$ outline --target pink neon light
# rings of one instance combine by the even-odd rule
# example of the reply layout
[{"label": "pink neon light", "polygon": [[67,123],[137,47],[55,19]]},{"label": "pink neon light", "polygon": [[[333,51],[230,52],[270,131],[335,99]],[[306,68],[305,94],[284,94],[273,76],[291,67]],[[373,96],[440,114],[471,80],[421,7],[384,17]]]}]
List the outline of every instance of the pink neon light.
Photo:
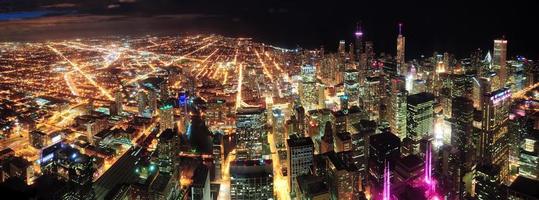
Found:
[{"label": "pink neon light", "polygon": [[390,177],[389,164],[390,163],[386,162],[384,170],[384,176],[383,193],[383,200],[390,200],[391,195],[390,188]]}]

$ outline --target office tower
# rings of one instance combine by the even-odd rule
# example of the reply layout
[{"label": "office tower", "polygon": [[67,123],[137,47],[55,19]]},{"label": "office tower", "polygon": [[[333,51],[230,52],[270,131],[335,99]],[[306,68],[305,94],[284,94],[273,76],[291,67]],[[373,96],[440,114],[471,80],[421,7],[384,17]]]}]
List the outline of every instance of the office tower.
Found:
[{"label": "office tower", "polygon": [[301,175],[297,177],[296,185],[294,187],[296,192],[297,191],[296,195],[297,199],[302,200],[311,200],[318,199],[322,200],[326,199],[330,199],[329,187],[325,182],[323,177],[307,174],[305,175]]},{"label": "office tower", "polygon": [[490,164],[499,166],[500,175],[503,181],[507,180],[508,176],[508,162],[509,150],[508,145],[509,139],[507,127],[507,123],[509,116],[509,112],[511,101],[511,91],[506,88],[484,94],[483,98],[482,113],[481,136],[478,150],[480,163],[484,165]]},{"label": "office tower", "polygon": [[191,199],[208,200],[212,200],[211,196],[212,196],[210,188],[210,174],[208,168],[204,165],[199,165],[195,170],[192,177],[192,181],[190,189],[191,189]]},{"label": "office tower", "polygon": [[463,97],[472,98],[473,80],[474,79],[473,75],[465,74],[455,74],[451,75],[451,77],[452,82],[451,87],[451,97]]},{"label": "office tower", "polygon": [[364,52],[363,35],[363,33],[362,28],[360,23],[358,23],[354,34],[355,38],[355,58],[353,58],[356,62],[360,60],[361,54],[365,53]]},{"label": "office tower", "polygon": [[492,61],[493,66],[498,72],[499,77],[502,88],[505,84],[507,80],[507,73],[508,73],[506,65],[507,65],[506,61],[507,55],[507,40],[503,39],[498,39],[494,41],[493,60]]},{"label": "office tower", "polygon": [[419,153],[419,146],[420,140],[431,137],[433,133],[434,123],[434,116],[433,118],[434,113],[433,109],[434,99],[434,94],[424,92],[408,96],[407,101],[407,137],[412,140],[413,152],[415,154]]},{"label": "office tower", "polygon": [[160,93],[160,97],[161,101],[164,101],[168,99],[169,97],[168,85],[167,80],[162,80],[161,84],[159,85]]},{"label": "office tower", "polygon": [[[300,175],[309,173],[313,164],[314,149],[314,145],[310,137],[292,137],[287,140],[287,155],[288,163],[287,161],[288,166],[287,166],[289,173],[288,172],[289,182],[289,188],[293,188],[296,183],[296,178]],[[295,191],[293,190],[290,192],[295,193]]]},{"label": "office tower", "polygon": [[121,91],[116,91],[115,94],[115,103],[114,103],[116,111],[117,111],[117,114],[121,114],[123,112],[122,101],[123,101]]},{"label": "office tower", "polygon": [[510,200],[539,200],[539,195],[537,191],[537,188],[539,188],[539,181],[536,179],[530,179],[525,177],[519,176],[511,183],[511,184],[507,189],[507,199]]},{"label": "office tower", "polygon": [[499,175],[500,171],[499,166],[487,164],[489,165],[484,165],[478,166],[476,170],[475,181],[476,182],[475,187],[475,195],[478,200],[492,200],[505,199],[506,195],[506,190],[503,189],[502,182]]},{"label": "office tower", "polygon": [[324,127],[324,131],[322,136],[321,137],[319,152],[319,154],[322,154],[334,150],[334,139],[333,128],[330,121],[327,121]]},{"label": "office tower", "polygon": [[[306,120],[305,114],[305,110],[303,106],[300,105],[302,104],[295,104],[294,107],[294,114],[296,117],[296,122],[295,120],[298,129],[296,130],[298,135],[302,136],[305,132]],[[290,134],[289,135],[290,137]]]},{"label": "office tower", "polygon": [[351,136],[349,132],[337,132],[335,139],[335,152],[340,152],[349,151],[352,149],[352,145]]},{"label": "office tower", "polygon": [[301,68],[301,74],[300,93],[301,104],[308,110],[316,109],[318,104],[318,98],[317,96],[318,92],[316,88],[316,68],[312,65],[306,64],[308,65],[303,65]]},{"label": "office tower", "polygon": [[355,192],[358,186],[357,184],[359,176],[357,170],[353,165],[349,165],[343,158],[340,153],[338,154],[334,152],[329,152],[325,154],[327,158],[328,181],[329,183],[332,199],[355,199]]},{"label": "office tower", "polygon": [[256,160],[262,151],[263,144],[267,143],[266,124],[266,113],[264,108],[258,107],[241,107],[237,110],[236,117],[236,136],[237,144],[239,149],[243,149],[248,151],[248,156]]},{"label": "office tower", "polygon": [[339,42],[338,49],[339,57],[340,55],[343,59],[345,57],[346,53],[346,49],[345,42],[344,40],[340,40]]},{"label": "office tower", "polygon": [[320,109],[324,109],[326,108],[326,104],[325,85],[322,83],[318,84],[317,83],[318,92],[318,96],[317,94],[318,100],[318,104],[317,108]]},{"label": "office tower", "polygon": [[235,200],[249,200],[270,199],[274,199],[273,192],[273,173],[272,160],[245,160],[241,161],[232,161],[230,164],[230,175],[231,179],[230,186],[230,199]]},{"label": "office tower", "polygon": [[173,105],[169,103],[164,103],[159,109],[159,114],[160,120],[159,118],[160,132],[166,131],[164,130],[168,129],[174,129],[175,127],[174,112]]},{"label": "office tower", "polygon": [[376,188],[382,188],[382,184],[384,181],[384,169],[387,162],[391,163],[395,163],[400,156],[400,152],[401,142],[397,136],[392,133],[388,131],[384,131],[384,132],[370,136],[369,163],[368,167],[369,173],[369,178]]},{"label": "office tower", "polygon": [[62,143],[58,143],[42,151],[43,156],[40,163],[42,172],[45,174],[52,174],[59,178],[68,182],[66,191],[63,196],[63,199],[68,199],[87,200],[94,199],[95,194],[92,187],[93,176],[95,171],[94,162],[94,158],[81,153],[76,149]]},{"label": "office tower", "polygon": [[46,146],[47,143],[46,142],[47,135],[44,133],[38,130],[35,130],[29,133],[29,142],[31,146],[37,149],[40,149]]},{"label": "office tower", "polygon": [[157,95],[155,91],[153,90],[149,90],[148,93],[148,100],[147,104],[148,108],[152,114],[152,115],[156,112],[158,103]]},{"label": "office tower", "polygon": [[318,68],[320,68],[318,71],[318,76],[322,78],[320,79],[324,82],[323,83],[329,86],[337,85],[343,81],[343,75],[340,70],[342,63],[339,59],[335,54],[331,54],[327,56],[326,56],[322,59]]},{"label": "office tower", "polygon": [[405,81],[403,77],[391,78],[391,88],[390,93],[388,97],[387,112],[387,116],[386,120],[388,121],[391,131],[398,136],[401,140],[406,137],[407,115],[407,92],[404,88]]},{"label": "office tower", "polygon": [[104,118],[94,118],[92,119],[91,119],[85,124],[86,128],[86,135],[87,139],[90,144],[95,145],[94,137],[95,135],[109,127],[109,122]]},{"label": "office tower", "polygon": [[[470,61],[471,69],[475,69],[476,75],[478,77],[479,77],[483,76],[482,59],[483,58],[482,55],[483,54],[482,50],[478,48],[478,49],[472,51],[471,55],[470,56]],[[468,72],[468,70],[465,71]]]},{"label": "office tower", "polygon": [[217,141],[217,144],[215,138],[214,141],[212,148],[212,155],[214,168],[213,171],[214,176],[214,180],[221,180],[222,178],[222,169],[224,161],[223,160],[223,156],[221,155],[224,155],[222,144],[223,144],[222,137],[223,139],[222,135],[216,137],[220,137],[219,141]]},{"label": "office tower", "polygon": [[372,41],[366,41],[365,44],[365,51],[367,64],[374,59],[375,55],[374,49],[374,45]]},{"label": "office tower", "polygon": [[370,113],[369,116],[371,120],[379,120],[380,104],[382,89],[380,78],[381,77],[367,77],[366,81],[365,82],[365,95],[364,93],[365,98],[363,100],[363,105],[365,112]]},{"label": "office tower", "polygon": [[33,164],[24,158],[22,157],[14,156],[14,151],[13,154],[3,158],[0,158],[0,183],[7,181],[7,179],[11,177],[18,178],[28,185],[32,185],[35,178],[35,174]]},{"label": "office tower", "polygon": [[360,89],[359,82],[358,77],[359,79],[359,74],[357,70],[353,69],[350,69],[344,72],[344,92],[345,94],[348,98],[348,106],[357,106],[359,105],[360,97]]},{"label": "office tower", "polygon": [[344,132],[347,130],[347,114],[345,111],[341,110],[337,111],[332,111],[332,119],[334,127],[335,133]]},{"label": "office tower", "polygon": [[139,116],[144,116],[145,111],[147,104],[147,96],[145,92],[141,90],[138,94],[137,96],[137,100],[138,112]]},{"label": "office tower", "polygon": [[274,137],[274,141],[276,146],[278,149],[286,147],[285,146],[285,140],[287,136],[285,132],[285,118],[284,114],[282,110],[278,108],[274,108],[276,109],[273,109],[272,118],[273,116],[272,125],[272,133]]},{"label": "office tower", "polygon": [[177,166],[176,158],[179,152],[178,146],[180,145],[179,136],[174,129],[165,129],[158,137],[157,151],[158,155],[158,161],[159,171],[171,174],[175,173]]},{"label": "office tower", "polygon": [[362,120],[360,122],[354,125],[354,130],[352,130],[351,138],[352,140],[352,161],[358,170],[361,178],[362,187],[365,187],[367,182],[367,168],[369,153],[369,140],[370,136],[374,135],[377,128],[376,121]]},{"label": "office tower", "polygon": [[[353,64],[353,62],[355,58],[354,52],[355,50],[354,45],[355,44],[351,43],[349,45],[349,49],[348,47],[349,50],[347,58],[347,61],[351,61]],[[352,65],[350,66],[354,66],[356,65]]]},{"label": "office tower", "polygon": [[530,179],[539,180],[539,130],[533,129],[527,134],[523,137],[523,141],[520,145],[519,164],[519,175]]},{"label": "office tower", "polygon": [[465,171],[471,170],[474,151],[474,146],[472,141],[473,121],[473,116],[474,110],[473,105],[473,101],[467,98],[463,97],[456,97],[452,99],[452,104],[451,129],[451,145],[455,147],[459,150],[460,156],[459,160],[464,168],[460,170],[467,170]]},{"label": "office tower", "polygon": [[397,63],[398,73],[400,75],[406,76],[407,74],[407,67],[405,61],[405,38],[402,34],[402,23],[399,23],[399,33],[397,39],[397,52],[396,59]]}]

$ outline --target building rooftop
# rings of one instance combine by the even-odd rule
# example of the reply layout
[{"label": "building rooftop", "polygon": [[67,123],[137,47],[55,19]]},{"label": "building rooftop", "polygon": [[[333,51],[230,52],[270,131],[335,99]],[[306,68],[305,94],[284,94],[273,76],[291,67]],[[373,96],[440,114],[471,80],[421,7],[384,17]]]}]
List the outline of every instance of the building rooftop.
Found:
[{"label": "building rooftop", "polygon": [[207,180],[207,177],[209,172],[208,168],[204,165],[198,165],[200,166],[196,168],[192,178],[193,179],[192,186],[200,188],[200,187],[204,187]]},{"label": "building rooftop", "polygon": [[308,146],[313,146],[314,144],[311,138],[307,137],[300,137],[298,138],[293,138],[287,139],[287,143],[289,147],[294,147],[305,146],[310,145]]},{"label": "building rooftop", "polygon": [[401,142],[399,138],[395,135],[388,131],[370,136],[370,145],[376,149],[380,150],[399,147]]},{"label": "building rooftop", "polygon": [[415,105],[416,105],[431,101],[434,101],[434,95],[430,93],[425,92],[421,92],[413,95],[409,95],[407,98],[407,100],[408,104]]},{"label": "building rooftop", "polygon": [[301,175],[296,178],[297,180],[298,185],[303,194],[310,197],[315,196],[329,192],[328,185],[324,182],[322,177],[311,175]]},{"label": "building rooftop", "polygon": [[512,191],[517,192],[521,194],[539,199],[539,181],[527,178],[522,176],[518,176],[509,187],[509,190]]}]

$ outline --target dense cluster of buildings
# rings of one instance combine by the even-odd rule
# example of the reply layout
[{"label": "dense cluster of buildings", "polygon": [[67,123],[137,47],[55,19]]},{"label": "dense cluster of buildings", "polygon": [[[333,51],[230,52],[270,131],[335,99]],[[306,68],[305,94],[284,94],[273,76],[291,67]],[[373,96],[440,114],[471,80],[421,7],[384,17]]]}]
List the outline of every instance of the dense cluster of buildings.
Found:
[{"label": "dense cluster of buildings", "polygon": [[[100,84],[81,72],[77,65],[60,59],[75,55],[83,62],[95,57],[95,52],[67,53],[58,58],[48,53],[42,53],[65,77],[54,81],[64,81],[72,92],[57,90],[46,92],[34,87],[26,96],[17,88],[0,86],[0,108],[6,107],[11,112],[0,111],[0,132],[0,180],[5,188],[41,199],[202,199],[298,199],[302,200],[373,199],[387,200],[394,199],[475,199],[482,200],[505,199],[539,199],[539,156],[538,71],[536,63],[521,56],[508,57],[508,40],[495,39],[492,51],[475,50],[469,58],[458,59],[449,52],[407,61],[405,53],[405,38],[399,23],[395,56],[375,53],[372,41],[366,40],[362,27],[358,27],[353,43],[339,41],[337,53],[328,53],[323,50],[285,49],[256,43],[244,38],[227,38],[218,36],[190,37],[182,41],[183,48],[172,42],[180,38],[163,38],[163,47],[150,45],[149,51],[141,52],[129,66],[149,66],[148,71],[131,69],[124,64],[113,64],[129,46],[129,39],[123,41],[126,49],[108,52],[111,70],[134,78]],[[15,52],[0,56],[0,70],[10,72],[24,57]],[[32,115],[19,104],[33,100],[35,104],[28,107],[47,111]],[[94,70],[97,78],[112,77],[102,67]],[[143,38],[133,42],[133,46],[144,46],[143,41],[159,41],[155,38]],[[39,51],[61,52],[50,45],[47,49],[34,47]],[[0,78],[0,82],[12,82],[10,77]],[[77,48],[92,48],[75,42]],[[60,97],[47,97],[66,95],[65,103]],[[20,118],[15,114],[17,110],[22,110]],[[72,66],[57,67],[66,63]],[[16,82],[14,87],[25,83]]]}]

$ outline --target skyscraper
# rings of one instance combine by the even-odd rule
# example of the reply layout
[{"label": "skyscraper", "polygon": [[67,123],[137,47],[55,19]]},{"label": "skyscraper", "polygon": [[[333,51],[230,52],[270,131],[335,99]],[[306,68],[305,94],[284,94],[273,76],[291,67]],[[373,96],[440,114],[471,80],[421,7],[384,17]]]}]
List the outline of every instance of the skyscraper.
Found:
[{"label": "skyscraper", "polygon": [[350,106],[359,105],[360,91],[358,77],[359,79],[359,74],[357,70],[353,69],[350,69],[344,72],[344,89],[345,93],[348,97],[348,106]]},{"label": "skyscraper", "polygon": [[[503,39],[498,39],[494,41],[493,60],[492,61],[493,67],[497,69],[500,81],[500,83],[505,83],[507,80],[507,69],[506,65],[507,51],[507,40]],[[503,88],[504,84],[502,84]]]},{"label": "skyscraper", "polygon": [[312,65],[308,64],[303,66],[302,65],[301,70],[300,97],[302,105],[308,110],[316,109],[318,104],[318,92],[316,89],[316,68]]},{"label": "skyscraper", "polygon": [[396,163],[396,161],[400,156],[400,151],[401,143],[399,138],[392,133],[388,131],[384,131],[384,132],[370,136],[369,163],[369,168],[368,166],[370,180],[372,181],[377,188],[381,188],[384,181],[384,170],[386,162],[392,163]]},{"label": "skyscraper", "polygon": [[356,32],[354,33],[355,39],[355,46],[354,44],[355,50],[355,54],[356,58],[352,58],[356,61],[359,61],[361,57],[361,53],[362,55],[364,53],[363,34],[362,28],[360,23],[358,23],[356,28]]},{"label": "skyscraper", "polygon": [[404,87],[404,83],[405,81],[403,76],[391,79],[391,88],[390,93],[388,97],[387,112],[387,120],[392,132],[398,136],[401,140],[405,138],[406,134],[407,106],[407,92]]},{"label": "skyscraper", "polygon": [[[305,137],[295,137],[287,140],[287,144],[288,156],[287,154],[288,162],[288,167],[289,175],[288,173],[289,181],[289,188],[293,188],[296,183],[296,177],[303,174],[308,174],[313,164],[314,149],[314,145],[311,138]],[[295,193],[295,190],[290,192]]]},{"label": "skyscraper", "polygon": [[263,144],[267,143],[266,126],[266,119],[267,121],[266,113],[264,109],[259,107],[241,107],[236,114],[236,134],[237,144],[239,149],[243,149],[248,151],[248,156],[254,159],[259,157],[261,153]]},{"label": "skyscraper", "polygon": [[339,56],[344,57],[346,56],[346,49],[345,40],[340,40],[339,43],[338,50]]},{"label": "skyscraper", "polygon": [[231,178],[230,189],[230,198],[233,200],[243,200],[247,199],[251,200],[266,199],[273,199],[273,173],[272,160],[244,160],[242,161],[232,161],[230,164],[230,174]]},{"label": "skyscraper", "polygon": [[164,103],[159,109],[160,125],[160,131],[162,132],[166,130],[167,129],[174,129],[175,126],[174,113],[173,105],[168,103]]},{"label": "skyscraper", "polygon": [[115,108],[118,114],[121,114],[123,111],[122,103],[123,99],[122,101],[122,96],[121,91],[116,91],[115,96]]},{"label": "skyscraper", "polygon": [[481,136],[478,150],[480,163],[484,165],[498,165],[502,180],[505,181],[508,176],[508,160],[509,152],[508,143],[509,141],[507,125],[509,115],[511,92],[509,89],[505,88],[484,94],[484,99],[482,107],[482,113]]},{"label": "skyscraper", "polygon": [[473,150],[472,136],[473,126],[473,116],[474,110],[473,105],[473,101],[467,98],[463,97],[456,97],[452,99],[452,102],[451,131],[451,145],[457,148],[461,155],[459,156],[462,163],[466,165],[466,168],[470,169],[471,165]]},{"label": "skyscraper", "polygon": [[405,61],[405,38],[402,34],[402,23],[399,23],[399,33],[397,39],[397,53],[396,57],[397,65],[399,72],[400,75],[406,76],[407,72],[407,67]]},{"label": "skyscraper", "polygon": [[434,127],[434,116],[433,118],[434,113],[433,109],[434,99],[434,94],[424,92],[408,96],[407,101],[407,137],[411,139],[413,143],[413,153],[415,154],[419,153],[419,144],[420,140],[432,136]]}]

